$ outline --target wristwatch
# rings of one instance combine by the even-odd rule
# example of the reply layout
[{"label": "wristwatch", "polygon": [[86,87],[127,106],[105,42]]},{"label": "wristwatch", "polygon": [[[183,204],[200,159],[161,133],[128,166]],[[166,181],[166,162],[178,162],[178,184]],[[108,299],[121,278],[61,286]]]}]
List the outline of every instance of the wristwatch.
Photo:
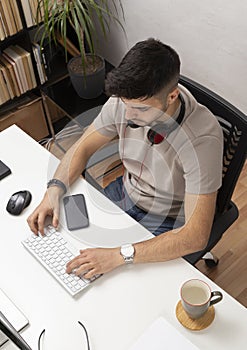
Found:
[{"label": "wristwatch", "polygon": [[128,264],[133,263],[135,252],[134,246],[131,244],[123,244],[120,249],[120,253],[123,257],[126,264]]},{"label": "wristwatch", "polygon": [[67,192],[67,189],[64,183],[61,181],[57,179],[54,178],[50,180],[49,181],[47,184],[47,190],[50,187],[55,186],[59,187],[63,190],[64,194]]}]

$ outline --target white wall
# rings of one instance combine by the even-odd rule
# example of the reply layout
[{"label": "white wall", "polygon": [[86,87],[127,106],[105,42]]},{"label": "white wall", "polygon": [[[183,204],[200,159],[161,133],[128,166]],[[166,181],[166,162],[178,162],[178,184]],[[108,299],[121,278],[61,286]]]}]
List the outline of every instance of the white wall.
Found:
[{"label": "white wall", "polygon": [[247,24],[247,0],[150,0],[122,0],[125,16],[126,39],[120,28],[112,24],[108,42],[101,40],[100,52],[108,61],[115,65],[119,63],[121,59],[128,49],[138,41],[151,37],[156,38],[171,46],[179,53],[182,64],[182,74],[195,80],[211,89],[229,101],[245,113],[247,113]]}]

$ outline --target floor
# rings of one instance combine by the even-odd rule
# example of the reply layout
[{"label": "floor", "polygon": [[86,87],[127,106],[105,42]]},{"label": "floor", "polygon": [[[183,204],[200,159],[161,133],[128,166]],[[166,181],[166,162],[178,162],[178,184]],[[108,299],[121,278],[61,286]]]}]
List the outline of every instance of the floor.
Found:
[{"label": "floor", "polygon": [[203,261],[197,262],[197,268],[203,273],[225,290],[247,308],[247,160],[246,162],[239,179],[233,195],[233,200],[239,209],[239,217],[235,223],[227,230],[221,240],[212,251],[219,259],[219,263],[218,266],[212,269],[206,267]]}]

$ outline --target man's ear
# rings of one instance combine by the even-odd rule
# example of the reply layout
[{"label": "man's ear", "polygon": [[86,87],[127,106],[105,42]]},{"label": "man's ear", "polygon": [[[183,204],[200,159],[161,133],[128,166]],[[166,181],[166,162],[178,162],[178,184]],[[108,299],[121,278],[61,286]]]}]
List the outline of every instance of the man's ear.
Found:
[{"label": "man's ear", "polygon": [[175,102],[179,95],[179,90],[177,86],[176,88],[175,88],[168,94],[168,98],[167,101],[169,105],[173,104]]}]

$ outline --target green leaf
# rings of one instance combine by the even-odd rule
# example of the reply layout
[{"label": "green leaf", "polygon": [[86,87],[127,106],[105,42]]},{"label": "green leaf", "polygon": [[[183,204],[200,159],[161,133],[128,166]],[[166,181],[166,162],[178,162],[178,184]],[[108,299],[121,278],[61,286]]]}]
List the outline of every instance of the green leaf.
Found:
[{"label": "green leaf", "polygon": [[113,21],[119,24],[125,34],[124,27],[120,19],[120,15],[124,20],[124,12],[121,0],[43,0],[39,0],[37,9],[36,18],[37,20],[41,18],[41,22],[39,23],[37,32],[41,37],[40,45],[42,46],[46,37],[51,44],[52,41],[58,44],[57,35],[58,31],[64,46],[66,61],[67,59],[68,47],[67,42],[68,22],[76,35],[78,43],[78,47],[82,58],[82,64],[85,72],[86,57],[85,54],[85,43],[86,41],[89,52],[94,55],[95,53],[95,41],[101,32],[106,40],[109,30],[110,22]]}]

